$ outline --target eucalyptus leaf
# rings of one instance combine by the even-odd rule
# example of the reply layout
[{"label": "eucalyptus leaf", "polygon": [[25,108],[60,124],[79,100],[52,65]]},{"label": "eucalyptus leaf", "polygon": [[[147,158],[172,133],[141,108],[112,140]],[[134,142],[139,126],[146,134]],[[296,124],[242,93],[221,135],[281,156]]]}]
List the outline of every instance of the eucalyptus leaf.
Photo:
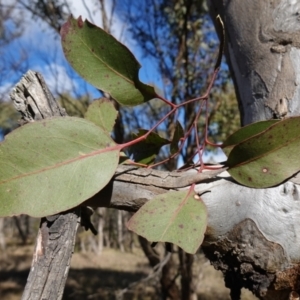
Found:
[{"label": "eucalyptus leaf", "polygon": [[0,145],[0,216],[8,216],[26,214],[36,217],[40,217],[57,213],[69,209],[78,205],[101,190],[110,180],[114,174],[119,160],[119,149],[109,136],[103,129],[84,119],[65,117],[59,117],[31,123],[21,127],[6,136],[4,141]]},{"label": "eucalyptus leaf", "polygon": [[[147,137],[146,139],[132,146],[131,146],[129,151],[132,156],[133,156],[133,160],[138,163],[144,164],[148,164],[153,163],[160,150],[162,146],[169,144],[170,144],[170,141],[161,137],[157,133],[151,132]],[[148,130],[143,129],[139,129],[138,133],[133,135],[133,139],[135,139],[142,136],[148,132]]]},{"label": "eucalyptus leaf", "polygon": [[134,232],[152,242],[169,242],[177,245],[188,253],[194,254],[202,243],[207,225],[207,212],[206,207],[202,200],[195,196],[195,192],[183,191],[171,191],[156,197],[142,206],[133,216],[128,222],[127,227]]},{"label": "eucalyptus leaf", "polygon": [[273,120],[262,121],[250,124],[241,128],[232,134],[226,139],[222,145],[222,149],[225,153],[228,156],[230,152],[233,148],[236,145],[255,135],[260,133],[265,130],[272,125],[279,121],[279,120],[275,119],[271,119]]},{"label": "eucalyptus leaf", "polygon": [[227,164],[229,168],[228,171],[233,178],[240,183],[249,187],[262,188],[270,187],[281,183],[300,170],[299,150],[300,148],[300,117],[293,117],[279,121],[260,133],[236,145],[232,150],[228,158]]},{"label": "eucalyptus leaf", "polygon": [[102,98],[95,100],[90,104],[86,113],[85,114],[85,119],[89,120],[109,133],[112,131],[115,123],[116,118],[118,113],[114,106],[114,104],[109,99],[105,98]]},{"label": "eucalyptus leaf", "polygon": [[63,50],[67,59],[76,72],[82,76],[87,81],[99,89],[108,93],[117,101],[123,105],[138,105],[156,97],[156,94],[153,87],[140,82],[138,76],[140,65],[136,59],[126,46],[117,41],[114,37],[95,25],[87,21],[83,21],[80,16],[77,20],[71,16],[67,22],[61,27],[61,34]]}]

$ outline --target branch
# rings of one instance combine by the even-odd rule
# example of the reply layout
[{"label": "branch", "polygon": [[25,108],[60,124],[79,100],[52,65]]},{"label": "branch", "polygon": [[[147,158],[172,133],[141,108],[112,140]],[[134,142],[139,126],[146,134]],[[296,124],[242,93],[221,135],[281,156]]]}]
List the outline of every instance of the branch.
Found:
[{"label": "branch", "polygon": [[[208,225],[202,249],[215,267],[223,271],[227,287],[239,289],[245,287],[249,289],[262,299],[288,299],[288,294],[299,292],[298,281],[300,258],[299,248],[300,234],[300,186],[290,181],[284,183],[276,187],[265,189],[255,189],[242,186],[236,183],[224,172],[216,176],[212,174],[205,178],[199,178],[201,183],[197,184],[195,189],[207,206],[208,214]],[[115,176],[106,188],[87,201],[83,205],[101,206],[132,211],[136,211],[145,203],[157,195],[168,191],[170,187],[177,179],[191,176],[189,172],[185,173],[164,172],[160,171],[119,166]],[[173,189],[183,189],[178,187],[172,186]],[[196,175],[201,177],[206,173]],[[210,191],[202,195],[204,191]]]},{"label": "branch", "polygon": [[161,188],[165,190],[183,188],[202,181],[214,178],[217,175],[225,171],[225,168],[213,170],[202,173],[200,173],[196,170],[191,170],[187,172],[170,172],[162,171],[151,169],[138,168],[133,166],[129,166],[119,165],[113,180],[118,181],[125,181],[133,183],[148,185],[155,187]]}]

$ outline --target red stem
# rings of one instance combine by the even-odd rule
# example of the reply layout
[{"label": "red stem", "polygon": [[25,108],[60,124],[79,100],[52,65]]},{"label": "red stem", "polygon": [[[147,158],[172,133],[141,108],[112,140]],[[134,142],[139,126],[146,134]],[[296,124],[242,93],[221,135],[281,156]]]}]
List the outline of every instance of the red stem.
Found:
[{"label": "red stem", "polygon": [[[196,115],[192,124],[180,142],[180,145],[177,152],[173,154],[168,158],[158,163],[152,165],[147,167],[153,167],[163,163],[170,159],[175,157],[180,153],[187,138],[190,134],[193,128],[195,129],[195,135],[196,139],[197,151],[194,156],[197,154],[199,155],[199,161],[200,165],[199,172],[202,172],[202,170],[208,168],[204,165],[203,160],[203,155],[206,145],[210,145],[215,147],[219,147],[219,145],[212,143],[208,140],[208,119],[209,121],[208,112],[208,101],[210,93],[217,76],[221,63],[222,55],[224,47],[224,26],[221,19],[219,17],[217,20],[220,24],[223,29],[223,35],[220,40],[221,40],[218,56],[212,77],[204,94],[205,95],[188,100],[176,105],[163,97],[158,95],[155,96],[164,102],[171,107],[171,110],[152,127],[148,132],[141,136],[133,140],[123,144],[117,145],[117,149],[122,149],[133,145],[146,139],[151,132],[152,132],[163,122],[172,114],[176,112],[181,107],[194,102],[199,101],[203,101],[200,106],[200,108]],[[203,145],[201,147],[198,134],[197,123],[200,117],[202,110],[203,102],[205,102],[206,113],[205,114],[206,119],[205,124],[205,132]]]}]

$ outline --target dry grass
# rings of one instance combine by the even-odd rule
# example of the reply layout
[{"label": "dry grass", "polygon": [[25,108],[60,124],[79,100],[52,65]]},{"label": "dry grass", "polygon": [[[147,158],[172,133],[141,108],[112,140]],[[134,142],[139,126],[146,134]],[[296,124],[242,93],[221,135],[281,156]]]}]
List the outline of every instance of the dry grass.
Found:
[{"label": "dry grass", "polygon": [[[75,253],[72,258],[71,267],[63,299],[66,300],[80,300],[84,299],[101,300],[114,300],[116,292],[127,287],[130,283],[138,281],[148,275],[150,271],[147,261],[142,252],[137,248],[134,253],[121,253],[118,251],[106,248],[100,257],[92,254]],[[33,246],[11,246],[6,253],[0,253],[0,300],[15,300],[20,299],[23,289],[25,285],[31,262],[33,250]],[[197,287],[198,299],[205,300],[229,300],[229,290],[224,287],[223,279],[221,273],[214,270],[201,254],[197,257],[198,263],[197,265],[199,277],[199,282]],[[139,284],[133,289],[124,294],[124,300],[158,300],[157,291],[157,281],[152,280],[146,284]],[[242,300],[252,300],[256,299],[249,291],[243,291]]]}]

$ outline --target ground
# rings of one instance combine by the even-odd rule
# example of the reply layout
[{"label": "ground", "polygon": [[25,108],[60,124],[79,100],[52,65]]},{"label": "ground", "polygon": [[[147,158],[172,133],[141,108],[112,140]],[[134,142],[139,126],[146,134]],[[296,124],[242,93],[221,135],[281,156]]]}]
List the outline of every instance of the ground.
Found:
[{"label": "ground", "polygon": [[[80,300],[84,299],[101,300],[118,300],[117,295],[132,283],[140,280],[148,275],[151,269],[149,267],[146,259],[141,251],[137,249],[132,253],[122,253],[116,250],[109,249],[105,249],[100,256],[96,256],[90,253],[75,253],[72,258],[71,267],[64,295],[63,300]],[[33,250],[33,246],[18,246],[14,245],[9,247],[6,252],[0,253],[0,300],[16,300],[21,298],[22,292],[25,285],[31,262]],[[229,290],[224,287],[222,274],[214,269],[201,254],[196,257],[203,264],[199,276],[199,283],[197,287],[198,299],[205,300],[229,300]],[[123,294],[123,300],[158,300],[157,292],[155,288],[158,282],[152,279],[151,280],[137,285]],[[242,300],[252,300],[257,299],[248,291],[243,291]]]}]

